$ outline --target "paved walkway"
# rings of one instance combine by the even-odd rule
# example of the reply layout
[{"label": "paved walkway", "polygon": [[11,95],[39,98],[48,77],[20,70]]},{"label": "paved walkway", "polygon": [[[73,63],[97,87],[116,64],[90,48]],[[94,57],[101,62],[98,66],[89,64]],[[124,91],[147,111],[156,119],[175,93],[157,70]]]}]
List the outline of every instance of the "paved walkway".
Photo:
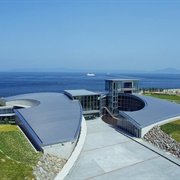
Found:
[{"label": "paved walkway", "polygon": [[[90,179],[117,180],[115,179],[132,180],[155,180],[153,179],[162,180],[179,180],[180,174],[180,168],[177,164],[178,162],[180,165],[180,160],[175,158],[171,157],[172,160],[176,161],[176,164],[163,157],[129,138],[118,132],[99,118],[95,120],[86,121],[88,130],[86,139],[85,144],[81,153],[76,163],[66,179],[73,180]],[[158,150],[162,155],[169,156],[164,151]],[[141,142],[142,140],[138,141]]]}]

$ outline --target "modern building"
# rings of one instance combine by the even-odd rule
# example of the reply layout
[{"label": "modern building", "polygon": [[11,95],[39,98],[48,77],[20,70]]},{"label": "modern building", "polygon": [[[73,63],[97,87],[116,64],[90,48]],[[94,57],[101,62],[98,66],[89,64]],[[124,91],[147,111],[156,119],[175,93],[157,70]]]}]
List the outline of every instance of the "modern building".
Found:
[{"label": "modern building", "polygon": [[[128,107],[130,107],[130,109],[120,110],[118,119],[117,124],[120,128],[133,135],[140,138],[144,136],[150,129],[157,125],[161,125],[166,123],[172,121],[180,119],[180,104],[178,104],[165,100],[155,98],[143,95],[137,94],[133,95],[130,96],[134,99],[131,99],[133,100],[126,102],[132,104]],[[130,98],[129,95],[128,98]]]},{"label": "modern building", "polygon": [[163,124],[170,121],[175,120],[180,118],[180,105],[170,102],[166,100],[161,100],[156,98],[145,96],[138,94],[139,88],[139,81],[134,79],[110,79],[105,81],[105,88],[107,91],[107,109],[106,113],[110,114],[110,115],[116,122],[115,124],[120,128],[124,130],[132,135],[140,138],[144,136],[153,126]]},{"label": "modern building", "polygon": [[36,149],[45,153],[49,153],[54,154],[61,157],[68,158],[76,145],[80,132],[81,128],[81,123],[83,118],[81,104],[77,101],[73,101],[63,94],[59,93],[30,93],[32,94],[27,94],[1,98],[1,103],[7,107],[7,111],[5,111],[2,106],[0,117],[13,115],[15,118],[15,122],[22,130]]},{"label": "modern building", "polygon": [[[2,104],[0,107],[0,124],[4,124],[9,123],[7,124],[11,123],[14,124],[15,122],[15,115],[13,107],[9,106],[10,107],[6,106],[2,106]],[[1,102],[0,103],[1,104]]]},{"label": "modern building", "polygon": [[73,100],[77,100],[81,103],[83,112],[83,116],[87,119],[91,119],[97,117],[99,117],[101,114],[101,94],[94,92],[86,90],[82,89],[84,90],[64,90],[64,94],[68,96],[69,98]]},{"label": "modern building", "polygon": [[127,94],[138,93],[138,86],[139,82],[138,80],[130,79],[107,79],[109,80],[105,80],[105,89],[108,93],[107,94],[107,108],[114,114],[118,114],[119,100],[119,94]]},{"label": "modern building", "polygon": [[0,121],[3,123],[14,121],[22,130],[37,150],[49,153],[60,155],[63,157],[68,158],[76,145],[81,129],[81,124],[85,117],[87,119],[91,119],[104,115],[108,116],[116,121],[115,125],[124,130],[132,135],[140,138],[154,126],[178,119],[180,118],[180,105],[164,100],[162,100],[138,94],[138,85],[139,81],[134,79],[109,79],[105,81],[105,93],[98,93],[86,90],[64,90],[64,94],[60,93],[34,93],[8,97],[0,99]]}]

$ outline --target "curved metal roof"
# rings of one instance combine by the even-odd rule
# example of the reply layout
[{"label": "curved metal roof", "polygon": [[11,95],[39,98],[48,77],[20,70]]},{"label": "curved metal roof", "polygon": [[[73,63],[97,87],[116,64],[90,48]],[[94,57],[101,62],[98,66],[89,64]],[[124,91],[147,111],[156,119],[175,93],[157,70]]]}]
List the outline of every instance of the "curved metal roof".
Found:
[{"label": "curved metal roof", "polygon": [[26,126],[29,125],[29,127],[36,135],[40,141],[42,146],[75,140],[78,134],[80,128],[82,117],[82,110],[79,101],[73,101],[63,94],[59,93],[34,93],[30,94],[19,95],[5,98],[2,99],[8,102],[12,102],[17,105],[20,105],[18,100],[23,100],[30,101],[34,100],[39,102],[39,105],[28,108],[16,109],[15,112],[20,119],[25,121]]},{"label": "curved metal roof", "polygon": [[123,113],[132,119],[137,123],[138,123],[140,127],[145,127],[152,124],[157,123],[164,120],[171,118],[180,116],[180,104],[178,104],[171,102],[167,100],[164,100],[148,96],[137,94],[135,95],[145,102],[145,106],[143,109],[136,111],[128,112],[123,111]]}]

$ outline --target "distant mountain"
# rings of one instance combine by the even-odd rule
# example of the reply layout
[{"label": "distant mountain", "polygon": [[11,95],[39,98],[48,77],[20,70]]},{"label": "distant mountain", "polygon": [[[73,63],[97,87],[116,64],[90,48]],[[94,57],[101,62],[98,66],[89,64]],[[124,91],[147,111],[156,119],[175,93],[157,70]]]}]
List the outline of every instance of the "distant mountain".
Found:
[{"label": "distant mountain", "polygon": [[167,68],[165,69],[152,71],[155,73],[162,73],[175,74],[180,74],[180,70],[173,68]]}]

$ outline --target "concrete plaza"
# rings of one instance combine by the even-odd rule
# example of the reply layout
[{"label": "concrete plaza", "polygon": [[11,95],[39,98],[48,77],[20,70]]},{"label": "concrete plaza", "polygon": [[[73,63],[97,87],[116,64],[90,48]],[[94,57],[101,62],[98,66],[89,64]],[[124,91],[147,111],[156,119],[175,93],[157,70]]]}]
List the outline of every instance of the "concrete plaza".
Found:
[{"label": "concrete plaza", "polygon": [[[179,179],[180,175],[180,160],[169,155],[165,152],[154,147],[146,143],[139,139],[139,143],[124,135],[118,132],[112,127],[104,122],[100,119],[86,121],[87,125],[87,135],[85,143],[82,151],[77,161],[66,178],[70,180],[91,179],[102,179],[104,180],[109,179],[140,180],[151,180],[155,179],[160,180],[174,180]],[[153,151],[150,149],[142,145],[142,144],[146,145],[153,149]]]}]

